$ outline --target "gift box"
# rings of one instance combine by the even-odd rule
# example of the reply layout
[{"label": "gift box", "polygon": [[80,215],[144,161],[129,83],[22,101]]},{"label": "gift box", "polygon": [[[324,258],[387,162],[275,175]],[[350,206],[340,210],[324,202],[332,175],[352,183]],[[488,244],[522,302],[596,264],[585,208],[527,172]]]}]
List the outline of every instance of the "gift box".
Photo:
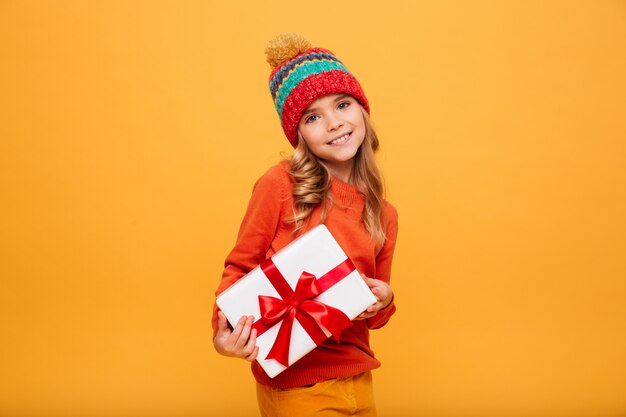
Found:
[{"label": "gift box", "polygon": [[268,375],[273,378],[331,336],[339,340],[340,333],[351,324],[351,320],[377,301],[348,257],[324,225],[319,225],[296,239],[255,268],[218,296],[216,302],[233,327],[243,315],[254,315],[255,321],[254,326],[257,330],[258,362]]}]

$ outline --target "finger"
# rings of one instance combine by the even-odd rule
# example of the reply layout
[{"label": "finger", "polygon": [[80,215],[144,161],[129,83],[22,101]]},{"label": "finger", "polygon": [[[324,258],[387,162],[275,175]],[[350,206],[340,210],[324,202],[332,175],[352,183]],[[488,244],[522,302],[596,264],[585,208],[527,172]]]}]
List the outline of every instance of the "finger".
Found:
[{"label": "finger", "polygon": [[256,346],[256,344],[257,330],[253,328],[250,333],[249,344]]},{"label": "finger", "polygon": [[239,338],[243,330],[244,325],[247,320],[247,316],[242,316],[237,323],[234,328],[229,338],[230,342],[234,345],[235,343]]},{"label": "finger", "polygon": [[375,313],[381,309],[382,307],[382,302],[380,301],[377,302],[369,306],[366,310],[366,311],[371,313]]},{"label": "finger", "polygon": [[256,360],[257,357],[259,352],[259,347],[257,346],[256,345],[252,353],[253,354],[251,354],[245,358],[247,360],[251,362],[255,360]]},{"label": "finger", "polygon": [[252,354],[252,353],[256,347],[256,336],[257,332],[255,328],[250,331],[250,336],[246,344],[242,350],[243,357],[247,357]]},{"label": "finger", "polygon": [[376,313],[371,313],[367,311],[362,312],[360,315],[355,318],[357,320],[362,320],[373,316]]},{"label": "finger", "polygon": [[244,322],[242,330],[239,336],[236,340],[235,345],[235,349],[239,350],[243,349],[247,342],[249,337],[254,318],[253,316],[247,316]]},{"label": "finger", "polygon": [[379,281],[380,280],[378,280],[364,276],[362,276],[363,279],[367,286],[371,289],[375,288],[377,285]]},{"label": "finger", "polygon": [[220,310],[219,309],[217,313],[218,315],[218,332],[223,333],[230,331],[228,324],[228,321],[224,313]]}]

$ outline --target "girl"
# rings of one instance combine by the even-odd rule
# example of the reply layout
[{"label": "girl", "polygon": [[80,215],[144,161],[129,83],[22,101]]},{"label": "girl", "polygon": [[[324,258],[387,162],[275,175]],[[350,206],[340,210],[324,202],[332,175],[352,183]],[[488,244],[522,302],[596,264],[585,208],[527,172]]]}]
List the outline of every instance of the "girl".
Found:
[{"label": "girl", "polygon": [[227,257],[218,294],[298,236],[323,222],[353,262],[378,300],[364,312],[342,334],[340,344],[330,338],[274,378],[269,378],[255,360],[258,353],[255,330],[250,330],[255,318],[243,316],[233,329],[228,324],[224,314],[215,307],[213,317],[214,345],[219,354],[242,358],[252,362],[252,371],[257,383],[257,398],[262,416],[376,416],[370,370],[381,366],[369,345],[369,329],[376,329],[386,324],[395,310],[392,291],[389,285],[391,265],[397,234],[397,212],[383,197],[383,184],[373,155],[380,144],[369,120],[369,105],[361,86],[351,72],[328,50],[314,47],[298,34],[286,33],[272,40],[266,49],[267,60],[271,66],[270,89],[285,134],[295,149],[290,161],[284,161],[269,169],[256,183],[233,250]]}]

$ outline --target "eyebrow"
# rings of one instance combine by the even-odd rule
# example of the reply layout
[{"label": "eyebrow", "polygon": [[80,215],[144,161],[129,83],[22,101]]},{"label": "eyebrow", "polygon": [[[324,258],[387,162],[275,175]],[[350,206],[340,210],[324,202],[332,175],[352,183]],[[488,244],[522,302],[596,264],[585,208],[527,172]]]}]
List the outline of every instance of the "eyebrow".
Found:
[{"label": "eyebrow", "polygon": [[[310,108],[303,113],[303,117],[311,113],[314,113],[318,111],[318,108]],[[343,94],[339,96],[334,100],[335,103],[344,99],[351,96],[347,94]]]}]

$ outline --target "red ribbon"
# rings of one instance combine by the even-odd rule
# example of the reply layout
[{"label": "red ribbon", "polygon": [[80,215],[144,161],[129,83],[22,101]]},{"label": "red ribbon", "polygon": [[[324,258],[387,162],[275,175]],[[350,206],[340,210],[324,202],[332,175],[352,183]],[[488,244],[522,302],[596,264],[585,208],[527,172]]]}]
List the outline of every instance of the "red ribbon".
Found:
[{"label": "red ribbon", "polygon": [[351,325],[351,321],[347,315],[340,310],[313,299],[328,289],[356,269],[349,258],[318,279],[310,273],[303,272],[297,282],[295,291],[293,290],[270,258],[260,264],[261,268],[282,299],[260,295],[259,300],[261,315],[261,319],[254,323],[253,328],[257,329],[257,335],[259,336],[277,323],[282,321],[277,337],[266,359],[274,359],[285,366],[289,366],[289,348],[294,318],[298,321],[316,344],[321,344],[327,337],[320,325],[324,326],[338,342],[342,330]]}]

